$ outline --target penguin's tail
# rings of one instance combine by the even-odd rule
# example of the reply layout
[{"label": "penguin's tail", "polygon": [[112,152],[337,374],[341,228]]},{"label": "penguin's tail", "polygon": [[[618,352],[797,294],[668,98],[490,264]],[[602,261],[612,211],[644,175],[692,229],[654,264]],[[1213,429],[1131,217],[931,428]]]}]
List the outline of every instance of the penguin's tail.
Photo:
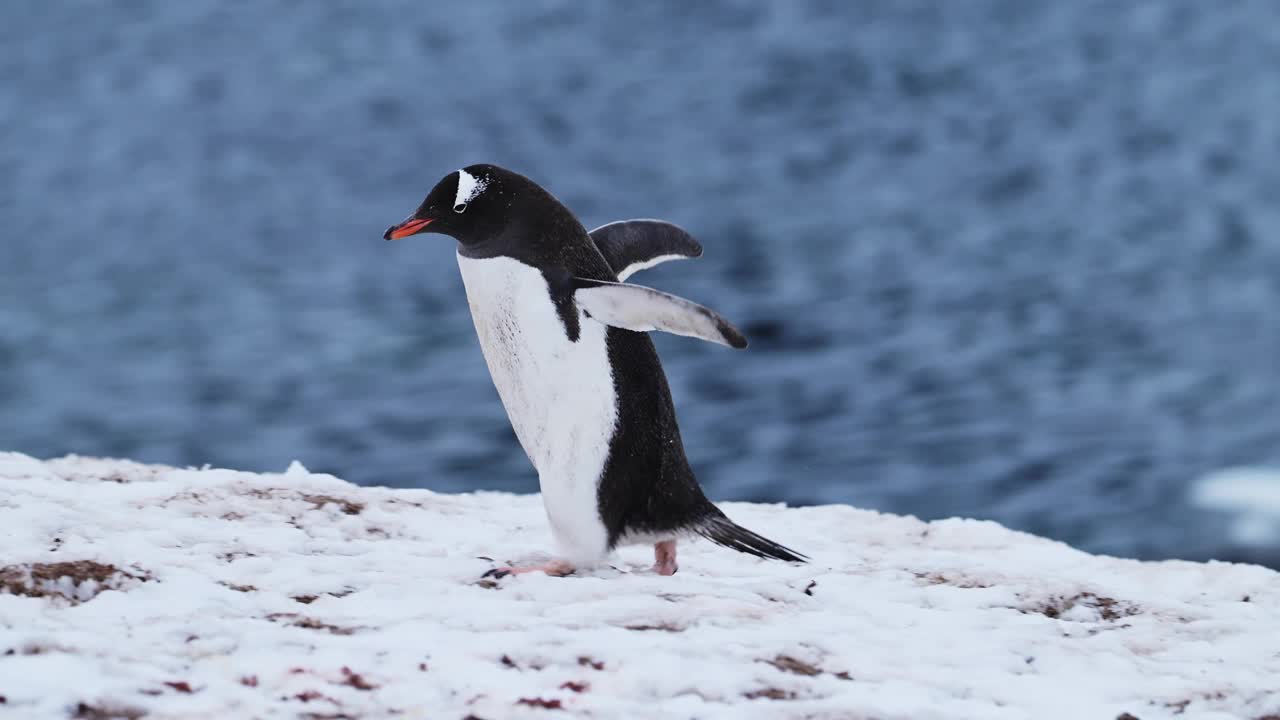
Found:
[{"label": "penguin's tail", "polygon": [[714,516],[708,518],[694,529],[696,533],[724,547],[762,558],[794,562],[807,562],[809,558],[738,525],[724,515],[717,512]]}]

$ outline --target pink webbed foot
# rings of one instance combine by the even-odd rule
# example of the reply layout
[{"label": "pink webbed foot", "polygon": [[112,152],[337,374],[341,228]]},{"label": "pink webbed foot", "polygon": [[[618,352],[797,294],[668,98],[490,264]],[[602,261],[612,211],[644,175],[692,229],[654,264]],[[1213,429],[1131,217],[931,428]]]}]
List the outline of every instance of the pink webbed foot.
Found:
[{"label": "pink webbed foot", "polygon": [[658,575],[669,576],[675,574],[678,569],[676,558],[676,540],[668,540],[654,544],[655,561],[654,570]]},{"label": "pink webbed foot", "polygon": [[542,564],[530,566],[518,567],[494,568],[483,574],[481,578],[501,578],[515,574],[523,574],[533,572],[542,572],[550,576],[561,577],[574,573],[575,569],[572,564],[564,560],[557,559]]}]

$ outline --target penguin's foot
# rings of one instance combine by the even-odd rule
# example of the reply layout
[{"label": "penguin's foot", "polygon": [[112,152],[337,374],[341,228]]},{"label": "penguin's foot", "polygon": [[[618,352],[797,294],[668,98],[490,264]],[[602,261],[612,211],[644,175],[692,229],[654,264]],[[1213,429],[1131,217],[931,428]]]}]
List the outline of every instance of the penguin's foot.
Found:
[{"label": "penguin's foot", "polygon": [[655,562],[653,569],[658,575],[669,576],[675,574],[678,569],[676,558],[676,540],[668,540],[654,544]]},{"label": "penguin's foot", "polygon": [[543,564],[524,567],[493,568],[482,575],[482,578],[502,578],[510,575],[523,574],[533,572],[541,572],[554,577],[562,577],[572,574],[575,570],[574,566],[567,561],[556,559]]}]

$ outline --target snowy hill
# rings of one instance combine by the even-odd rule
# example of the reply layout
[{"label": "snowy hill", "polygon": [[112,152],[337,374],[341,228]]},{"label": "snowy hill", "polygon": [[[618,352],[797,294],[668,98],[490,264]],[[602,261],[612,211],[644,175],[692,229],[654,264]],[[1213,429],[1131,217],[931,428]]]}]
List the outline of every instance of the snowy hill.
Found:
[{"label": "snowy hill", "polygon": [[0,718],[226,718],[230,717],[635,718],[1261,718],[1280,718],[1280,574],[1256,566],[1178,562],[1148,563],[1094,556],[987,522],[952,520],[931,523],[837,506],[802,508],[725,504],[735,520],[813,556],[806,566],[761,561],[699,542],[681,546],[681,571],[671,578],[653,575],[645,548],[624,549],[605,570],[564,579],[535,575],[481,580],[494,563],[532,559],[551,545],[538,497],[363,488],[295,466],[282,475],[177,468],[73,457],[44,462],[14,453],[0,456]]}]

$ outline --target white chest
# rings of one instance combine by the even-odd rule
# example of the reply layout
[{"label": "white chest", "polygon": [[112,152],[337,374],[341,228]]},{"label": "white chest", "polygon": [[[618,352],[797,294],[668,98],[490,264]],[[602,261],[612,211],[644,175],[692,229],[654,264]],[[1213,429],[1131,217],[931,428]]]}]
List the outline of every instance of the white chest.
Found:
[{"label": "white chest", "polygon": [[579,341],[570,342],[549,293],[545,278],[539,270],[507,257],[476,259],[457,256],[483,355],[517,438],[537,470],[548,516],[562,552],[581,563],[603,556],[607,537],[598,512],[597,483],[604,468],[617,417],[617,404],[607,352],[605,326],[581,316]]}]

